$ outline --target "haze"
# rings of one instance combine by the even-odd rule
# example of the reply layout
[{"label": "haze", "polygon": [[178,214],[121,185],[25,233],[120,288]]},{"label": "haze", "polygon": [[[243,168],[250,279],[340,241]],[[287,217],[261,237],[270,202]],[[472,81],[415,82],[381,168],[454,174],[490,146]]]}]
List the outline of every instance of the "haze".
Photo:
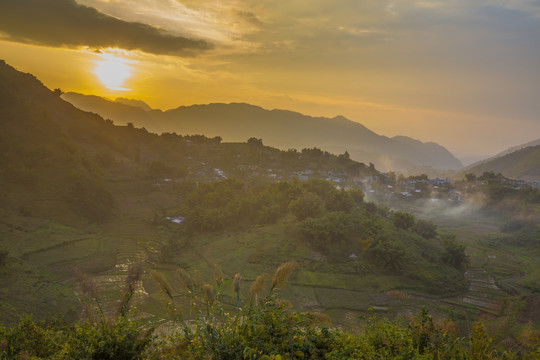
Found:
[{"label": "haze", "polygon": [[[219,102],[245,102],[269,108],[289,109],[311,115],[332,117],[341,114],[383,135],[407,135],[421,140],[438,142],[460,157],[489,155],[540,137],[540,70],[540,2],[481,0],[414,1],[410,0],[380,1],[335,0],[303,1],[236,0],[232,1],[138,0],[1,0],[0,5],[0,53],[2,58],[20,70],[33,73],[49,87],[89,94],[140,99],[157,108],[167,109],[185,105]],[[101,75],[115,70],[106,66],[106,60],[123,65],[120,76],[106,82]]]}]

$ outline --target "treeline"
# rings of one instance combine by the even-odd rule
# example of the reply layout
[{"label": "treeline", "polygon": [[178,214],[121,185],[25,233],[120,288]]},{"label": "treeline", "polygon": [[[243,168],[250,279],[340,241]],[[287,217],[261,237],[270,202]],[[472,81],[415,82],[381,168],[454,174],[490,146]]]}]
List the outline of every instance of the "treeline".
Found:
[{"label": "treeline", "polygon": [[[351,332],[332,327],[328,317],[320,313],[299,313],[288,310],[288,302],[279,298],[279,291],[294,270],[295,263],[286,263],[279,267],[270,279],[260,275],[245,292],[240,273],[236,274],[231,284],[217,268],[213,283],[204,283],[180,268],[178,272],[183,280],[183,292],[178,294],[160,273],[153,272],[152,276],[161,288],[170,314],[170,331],[165,335],[152,325],[132,320],[138,314],[133,309],[129,310],[130,290],[124,293],[118,313],[110,318],[102,314],[71,325],[37,322],[27,317],[10,326],[0,328],[0,357],[10,359],[211,359],[219,360],[262,359],[268,360],[319,359],[331,360],[352,359],[376,360],[451,359],[474,360],[515,359],[534,360],[540,355],[540,333],[530,326],[524,327],[516,345],[510,348],[497,348],[481,322],[474,323],[467,337],[459,333],[457,324],[450,319],[436,320],[425,310],[407,319],[389,320],[370,315],[363,321],[362,332]],[[233,304],[224,304],[223,297],[224,283],[229,283],[233,290]],[[182,316],[179,302],[184,299],[189,303],[191,321]],[[140,278],[127,276],[125,287],[131,289]],[[84,293],[88,297],[95,297],[88,284]]]},{"label": "treeline", "polygon": [[433,293],[453,293],[466,288],[463,273],[468,263],[464,245],[459,244],[452,234],[439,234],[434,224],[403,211],[395,211],[364,201],[364,194],[358,189],[343,189],[328,181],[319,179],[282,181],[265,184],[251,184],[229,179],[223,181],[207,183],[182,183],[177,185],[183,204],[177,212],[185,217],[183,225],[185,233],[210,232],[227,230],[240,231],[255,225],[266,225],[281,222],[290,229],[291,241],[303,242],[333,263],[344,263],[349,272],[404,275],[421,284],[417,290]]},{"label": "treeline", "polygon": [[277,182],[248,184],[234,178],[221,181],[206,183],[185,183],[177,186],[181,189],[179,195],[183,202],[183,214],[186,218],[185,223],[188,229],[196,231],[211,231],[227,229],[241,229],[251,225],[258,225],[271,224],[290,213],[294,214],[299,220],[317,216],[329,211],[341,211],[350,212],[354,206],[357,206],[363,202],[363,193],[359,190],[350,191],[336,188],[334,184],[328,181],[317,179],[312,179],[305,181],[294,180]]}]

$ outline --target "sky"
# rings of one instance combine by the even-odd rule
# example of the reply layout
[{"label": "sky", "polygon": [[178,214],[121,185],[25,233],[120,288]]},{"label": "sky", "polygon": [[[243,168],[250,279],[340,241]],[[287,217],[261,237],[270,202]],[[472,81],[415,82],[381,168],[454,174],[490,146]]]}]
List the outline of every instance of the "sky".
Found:
[{"label": "sky", "polygon": [[224,102],[245,102],[271,109],[287,109],[315,116],[344,116],[386,136],[405,135],[424,141],[434,141],[446,147],[461,159],[492,155],[513,146],[540,138],[540,0],[146,0],[0,0],[0,58],[21,71],[34,73],[47,87],[114,98],[123,97],[143,100],[154,108],[169,109],[184,105]]}]

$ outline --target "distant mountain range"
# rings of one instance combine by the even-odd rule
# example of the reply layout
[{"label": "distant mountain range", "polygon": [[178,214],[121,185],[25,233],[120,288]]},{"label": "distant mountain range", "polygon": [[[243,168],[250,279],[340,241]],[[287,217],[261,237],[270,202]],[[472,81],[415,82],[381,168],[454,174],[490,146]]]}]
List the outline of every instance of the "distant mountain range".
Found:
[{"label": "distant mountain range", "polygon": [[431,142],[426,143],[403,136],[391,138],[379,135],[360,124],[339,116],[333,118],[313,117],[286,110],[267,110],[257,106],[241,103],[182,106],[168,111],[154,110],[142,101],[121,99],[113,101],[104,98],[73,93],[66,93],[61,96],[67,101],[82,110],[94,112],[119,124],[133,123],[136,127],[144,127],[151,132],[175,132],[181,134],[202,134],[210,137],[219,136],[228,142],[244,141],[252,137],[263,139],[264,144],[284,149],[293,148],[299,149],[317,147],[333,153],[349,153],[352,159],[366,163],[373,162],[378,169],[405,171],[421,168],[448,169],[459,169],[463,167],[460,161],[442,146]]},{"label": "distant mountain range", "polygon": [[491,171],[503,174],[505,177],[533,181],[540,181],[540,139],[526,144],[521,145],[510,148],[489,159],[473,164],[465,169],[465,172],[471,172],[479,175],[486,171]]}]

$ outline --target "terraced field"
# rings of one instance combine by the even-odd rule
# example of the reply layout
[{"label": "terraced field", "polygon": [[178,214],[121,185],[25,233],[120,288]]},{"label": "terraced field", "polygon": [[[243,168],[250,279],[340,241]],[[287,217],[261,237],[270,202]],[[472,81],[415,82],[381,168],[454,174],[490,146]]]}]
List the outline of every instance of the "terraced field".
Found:
[{"label": "terraced field", "polygon": [[360,319],[373,312],[392,318],[412,316],[425,306],[437,318],[447,318],[450,314],[467,324],[480,317],[494,319],[493,328],[509,330],[520,310],[515,307],[525,290],[520,282],[526,275],[520,269],[537,259],[537,254],[516,254],[486,245],[480,235],[498,231],[501,219],[473,208],[453,209],[445,207],[427,209],[422,206],[407,207],[421,217],[433,220],[442,231],[456,233],[460,242],[466,243],[471,265],[465,275],[469,283],[468,292],[447,298],[394,291],[415,286],[404,276],[378,276],[342,272],[339,267],[328,262],[324,254],[313,252],[305,243],[290,240],[295,236],[286,220],[277,225],[253,228],[243,232],[226,232],[180,238],[175,231],[180,225],[166,220],[167,216],[178,216],[183,214],[167,214],[162,204],[171,206],[176,202],[163,191],[152,189],[150,182],[131,183],[127,181],[115,183],[116,213],[115,219],[104,225],[89,225],[77,230],[54,223],[13,215],[6,215],[0,235],[19,238],[9,248],[10,256],[20,259],[16,271],[25,275],[17,277],[19,283],[8,283],[0,286],[0,298],[20,299],[17,305],[0,305],[3,314],[16,314],[23,308],[36,308],[43,316],[60,310],[69,318],[75,318],[81,310],[77,301],[84,298],[73,275],[75,267],[89,274],[100,290],[100,299],[107,315],[117,311],[129,266],[142,261],[145,269],[142,279],[137,285],[133,303],[138,309],[139,316],[155,323],[162,323],[168,316],[159,287],[150,276],[150,270],[156,269],[169,281],[177,304],[184,307],[184,314],[189,314],[189,304],[185,302],[183,287],[176,269],[182,267],[190,272],[199,271],[202,281],[211,282],[215,264],[221,264],[226,278],[221,299],[232,304],[232,277],[241,270],[243,282],[241,291],[244,299],[249,299],[249,285],[259,274],[270,274],[283,262],[296,258],[300,266],[282,292],[283,297],[289,300],[297,310],[324,312],[333,318],[335,324],[351,328],[359,326]]}]

